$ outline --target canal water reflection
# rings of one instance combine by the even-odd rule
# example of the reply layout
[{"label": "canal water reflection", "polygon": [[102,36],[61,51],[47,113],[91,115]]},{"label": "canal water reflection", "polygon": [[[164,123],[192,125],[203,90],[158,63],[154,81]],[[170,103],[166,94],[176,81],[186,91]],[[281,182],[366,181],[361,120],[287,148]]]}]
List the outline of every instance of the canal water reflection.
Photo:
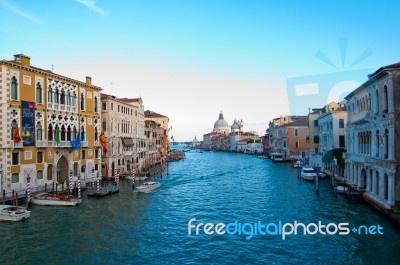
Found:
[{"label": "canal water reflection", "polygon": [[[170,163],[169,175],[157,176],[150,179],[161,182],[161,188],[150,194],[132,193],[130,181],[121,181],[120,193],[101,198],[87,198],[83,192],[83,204],[74,208],[62,208],[30,206],[32,213],[30,220],[19,223],[0,223],[0,264],[132,264],[136,263],[149,264],[344,264],[400,264],[400,230],[380,214],[365,204],[355,201],[349,201],[341,195],[332,192],[329,181],[320,181],[320,195],[316,196],[313,183],[303,181],[296,178],[296,171],[287,164],[274,164],[267,160],[243,154],[189,151],[184,161]],[[258,223],[292,223],[296,221],[304,223],[349,223],[349,228],[376,225],[383,226],[383,235],[359,235],[353,232],[348,235],[288,235],[284,241],[280,235],[254,235],[249,241],[244,234],[206,235],[203,231],[197,236],[194,228],[188,236],[188,221],[196,217],[195,225],[199,223]]]}]

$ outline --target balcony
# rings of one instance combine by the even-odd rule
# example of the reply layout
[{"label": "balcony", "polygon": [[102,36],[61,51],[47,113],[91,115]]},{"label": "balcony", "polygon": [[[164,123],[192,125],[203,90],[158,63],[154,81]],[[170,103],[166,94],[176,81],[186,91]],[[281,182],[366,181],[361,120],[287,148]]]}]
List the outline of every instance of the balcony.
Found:
[{"label": "balcony", "polygon": [[76,112],[77,111],[76,106],[72,106],[72,108],[71,106],[72,112]]},{"label": "balcony", "polygon": [[53,108],[53,103],[49,102],[48,101],[48,105],[47,103],[48,108]]},{"label": "balcony", "polygon": [[36,141],[36,146],[39,147],[47,147],[47,141]]},{"label": "balcony", "polygon": [[71,111],[71,106],[66,105],[68,106],[66,106],[66,111],[69,112]]},{"label": "balcony", "polygon": [[94,141],[94,145],[96,146],[100,146],[100,141]]},{"label": "balcony", "polygon": [[21,139],[21,141],[17,143],[13,141],[12,142],[12,148],[23,148],[23,142]]},{"label": "balcony", "polygon": [[65,111],[66,107],[64,104],[60,104],[60,110]]},{"label": "balcony", "polygon": [[81,141],[81,147],[88,147],[88,141]]},{"label": "balcony", "polygon": [[54,145],[54,141],[47,141],[47,146],[49,147],[53,147]]},{"label": "balcony", "polygon": [[355,123],[365,121],[371,116],[371,111],[364,111],[362,112],[356,113],[352,115],[349,116],[349,123]]},{"label": "balcony", "polygon": [[62,147],[71,147],[71,145],[70,141],[61,141],[59,145],[57,146]]}]

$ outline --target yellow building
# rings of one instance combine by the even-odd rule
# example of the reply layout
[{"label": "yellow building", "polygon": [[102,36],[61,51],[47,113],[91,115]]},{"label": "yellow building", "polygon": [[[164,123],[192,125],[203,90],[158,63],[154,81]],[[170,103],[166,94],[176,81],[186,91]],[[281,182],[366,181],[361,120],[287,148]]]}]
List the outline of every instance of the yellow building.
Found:
[{"label": "yellow building", "polygon": [[[30,65],[30,57],[18,53],[11,61],[4,60],[0,61],[0,140],[1,144],[0,153],[1,189],[22,191],[26,189],[28,176],[32,190],[42,189],[47,184],[68,182],[69,173],[72,173],[75,179],[79,176],[82,180],[90,180],[93,174],[97,175],[100,167],[100,147],[99,138],[101,122],[100,115],[100,94],[101,88],[91,84],[91,78],[86,76],[86,83],[44,70]],[[74,143],[78,144],[74,148],[70,145]],[[17,139],[19,134],[21,141]]]}]

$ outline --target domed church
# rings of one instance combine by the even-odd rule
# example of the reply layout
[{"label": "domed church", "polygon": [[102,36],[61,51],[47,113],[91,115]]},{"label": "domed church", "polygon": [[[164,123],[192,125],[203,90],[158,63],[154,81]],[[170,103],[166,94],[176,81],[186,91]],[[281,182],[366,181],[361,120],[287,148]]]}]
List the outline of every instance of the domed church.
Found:
[{"label": "domed church", "polygon": [[219,115],[219,119],[214,123],[214,128],[213,132],[225,134],[227,135],[229,132],[229,126],[225,119],[224,118],[222,111],[221,111]]}]

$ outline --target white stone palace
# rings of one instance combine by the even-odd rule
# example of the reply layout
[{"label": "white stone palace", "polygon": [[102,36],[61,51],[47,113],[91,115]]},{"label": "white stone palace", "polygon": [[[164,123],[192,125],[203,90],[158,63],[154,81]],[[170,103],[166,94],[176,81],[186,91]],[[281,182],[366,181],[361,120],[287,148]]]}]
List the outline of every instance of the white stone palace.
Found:
[{"label": "white stone palace", "polygon": [[399,150],[400,146],[399,138],[395,136],[400,132],[399,123],[400,107],[400,63],[382,67],[369,76],[369,79],[346,97],[347,102],[348,120],[347,132],[348,146],[346,163],[345,176],[349,183],[358,187],[365,189],[364,198],[380,208],[388,209],[394,206],[395,202],[400,200],[399,164],[400,154]]}]

